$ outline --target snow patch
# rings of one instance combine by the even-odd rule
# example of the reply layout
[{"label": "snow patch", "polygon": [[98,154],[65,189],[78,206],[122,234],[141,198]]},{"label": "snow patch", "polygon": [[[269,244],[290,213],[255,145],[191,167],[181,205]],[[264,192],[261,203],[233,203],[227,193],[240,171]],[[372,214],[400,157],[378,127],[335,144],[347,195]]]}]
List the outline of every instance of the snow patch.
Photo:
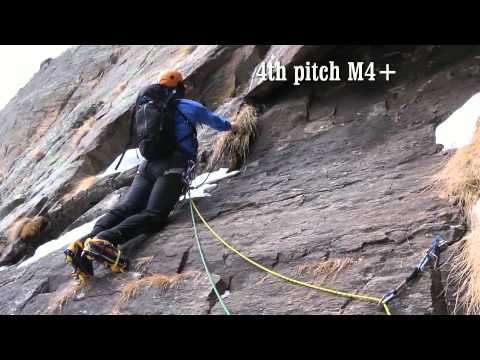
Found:
[{"label": "snow patch", "polygon": [[140,164],[145,160],[138,150],[138,148],[134,148],[136,149],[131,149],[127,150],[123,159],[118,169],[116,171],[115,168],[121,156],[120,154],[109,166],[103,173],[98,176],[103,177],[107,176],[111,174],[123,172],[128,170]]},{"label": "snow patch", "polygon": [[8,266],[1,266],[0,268],[0,272],[4,270],[8,269]]},{"label": "snow patch", "polygon": [[210,184],[219,180],[237,175],[240,171],[236,171],[228,172],[228,168],[220,168],[219,170],[209,173],[204,173],[198,176],[193,180],[191,186],[196,187],[201,184],[205,181],[205,184]]},{"label": "snow patch", "polygon": [[18,265],[18,269],[19,268],[29,265],[37,261],[41,258],[53,252],[66,246],[72,242],[88,234],[92,231],[95,224],[97,220],[103,216],[103,215],[95,219],[90,222],[80,226],[72,230],[55,240],[50,241],[44,244],[37,248],[33,256]]},{"label": "snow patch", "polygon": [[480,93],[477,93],[468,100],[463,106],[458,109],[448,118],[437,127],[435,133],[436,139],[436,143],[444,145],[444,150],[455,149],[466,145],[471,142],[476,129],[477,120],[480,118]]},{"label": "snow patch", "polygon": [[[217,184],[206,184],[196,189],[190,190],[190,196],[192,199],[196,198],[211,197],[211,194],[206,191],[215,189],[217,186]],[[186,198],[184,196],[183,196],[178,200],[182,201]],[[187,197],[188,199],[188,194],[187,192],[186,199]]]},{"label": "snow patch", "polygon": [[[198,176],[192,181],[191,186],[195,188],[190,191],[191,199],[196,198],[209,197],[212,195],[207,191],[213,189],[217,187],[217,184],[213,184],[225,178],[231,177],[237,175],[239,171],[228,172],[228,168],[220,168],[219,170],[209,173],[204,173]],[[188,194],[185,196],[180,197],[180,201],[182,201],[186,198],[188,198]]]}]

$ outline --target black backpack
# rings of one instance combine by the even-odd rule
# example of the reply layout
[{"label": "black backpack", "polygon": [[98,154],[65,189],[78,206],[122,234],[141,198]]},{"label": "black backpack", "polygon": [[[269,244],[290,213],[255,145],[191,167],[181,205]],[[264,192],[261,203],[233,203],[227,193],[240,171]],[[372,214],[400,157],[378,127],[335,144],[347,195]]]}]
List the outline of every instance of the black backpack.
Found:
[{"label": "black backpack", "polygon": [[142,156],[148,160],[156,160],[169,155],[175,150],[176,146],[175,128],[174,123],[175,101],[175,93],[160,85],[151,85],[140,93],[134,111],[134,145],[138,146]]},{"label": "black backpack", "polygon": [[[132,116],[130,130],[130,139],[115,169],[117,170],[123,158],[126,151],[129,147],[138,147],[143,157],[148,160],[157,160],[166,157],[171,154],[177,149],[177,145],[188,137],[196,134],[196,128],[188,118],[176,108],[176,101],[178,98],[175,92],[165,86],[155,84],[147,87],[141,91],[137,99]],[[191,127],[192,131],[184,138],[178,141],[176,140],[175,127],[175,111],[178,111]]]}]

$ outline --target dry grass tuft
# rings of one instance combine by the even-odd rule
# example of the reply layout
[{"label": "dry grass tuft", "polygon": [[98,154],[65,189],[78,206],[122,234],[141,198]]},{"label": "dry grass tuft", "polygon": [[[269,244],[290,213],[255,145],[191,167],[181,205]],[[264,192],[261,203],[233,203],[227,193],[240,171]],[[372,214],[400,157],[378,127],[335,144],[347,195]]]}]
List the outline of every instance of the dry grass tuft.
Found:
[{"label": "dry grass tuft", "polygon": [[87,283],[83,282],[73,281],[68,285],[54,297],[51,300],[47,309],[47,313],[53,313],[57,311],[61,311],[63,307],[73,298],[74,298],[77,293],[86,287]]},{"label": "dry grass tuft", "polygon": [[450,269],[449,280],[451,279],[456,289],[456,301],[454,313],[458,307],[461,307],[466,314],[471,314],[480,315],[480,227],[476,226],[462,241],[462,246],[458,248],[453,258],[452,265]]},{"label": "dry grass tuft", "polygon": [[148,265],[150,265],[154,258],[154,256],[150,256],[146,257],[143,257],[136,259],[134,269],[139,272],[143,272]]},{"label": "dry grass tuft", "polygon": [[324,276],[321,282],[323,282],[332,275],[334,275],[334,279],[338,273],[354,264],[355,260],[351,258],[335,258],[337,259],[332,259],[317,261],[312,261],[308,263],[298,266],[296,270],[297,275],[312,275],[316,278],[320,276]]},{"label": "dry grass tuft", "polygon": [[477,128],[471,143],[458,149],[454,155],[449,160],[446,165],[435,178],[441,185],[441,195],[444,197],[449,197],[455,205],[459,206],[466,214],[468,219],[468,212],[480,197],[480,129],[477,121]]},{"label": "dry grass tuft", "polygon": [[70,199],[74,197],[80,193],[85,191],[92,187],[96,180],[96,176],[88,176],[79,181],[74,187],[71,191],[64,195],[63,199],[66,200]]},{"label": "dry grass tuft", "polygon": [[32,218],[24,217],[23,217],[15,221],[8,231],[7,238],[8,236],[9,241],[12,241],[18,238],[24,225]]},{"label": "dry grass tuft", "polygon": [[209,166],[210,168],[221,158],[229,160],[229,170],[231,171],[240,168],[246,159],[257,134],[257,113],[255,108],[250,105],[244,105],[235,117],[232,122],[238,124],[239,129],[236,133],[228,132],[224,133],[218,136],[218,139],[213,147],[213,151]]},{"label": "dry grass tuft", "polygon": [[153,274],[130,281],[123,285],[121,289],[121,294],[113,309],[112,314],[120,314],[120,307],[126,303],[132,298],[135,297],[139,290],[153,286],[159,287],[166,290],[172,287],[172,286],[179,287],[183,279],[184,280],[187,273],[183,274],[174,273],[165,275],[163,274]]},{"label": "dry grass tuft", "polygon": [[39,216],[35,216],[35,217],[26,222],[25,223],[20,232],[20,236],[23,240],[25,238],[34,236],[40,232],[43,225],[46,220],[44,217]]},{"label": "dry grass tuft", "polygon": [[81,127],[75,130],[75,132],[72,138],[71,144],[74,146],[77,146],[90,130],[91,130],[94,125],[96,120],[94,116],[92,116],[87,119],[86,119]]},{"label": "dry grass tuft", "polygon": [[23,217],[17,220],[12,226],[8,232],[8,237],[9,241],[13,241],[18,238],[24,239],[35,236],[41,231],[43,226],[46,222],[45,218],[41,216],[36,216],[32,218],[30,217]]},{"label": "dry grass tuft", "polygon": [[456,302],[454,312],[460,307],[467,314],[480,314],[480,219],[475,215],[474,206],[480,198],[480,127],[477,119],[477,127],[471,143],[458,149],[435,179],[441,187],[441,195],[448,198],[461,209],[470,227],[471,231],[462,239],[461,244],[456,250],[452,258],[452,264],[449,275],[449,279],[456,289]]}]

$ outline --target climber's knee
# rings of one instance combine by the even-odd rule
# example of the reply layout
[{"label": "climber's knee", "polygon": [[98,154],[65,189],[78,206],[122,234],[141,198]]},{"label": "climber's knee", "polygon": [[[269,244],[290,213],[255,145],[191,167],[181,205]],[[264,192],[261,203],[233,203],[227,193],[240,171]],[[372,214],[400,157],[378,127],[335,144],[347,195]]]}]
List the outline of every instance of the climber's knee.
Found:
[{"label": "climber's knee", "polygon": [[114,216],[122,219],[122,220],[129,216],[133,215],[139,211],[138,207],[128,203],[124,203],[116,206],[110,210],[109,209],[108,213],[113,215]]}]

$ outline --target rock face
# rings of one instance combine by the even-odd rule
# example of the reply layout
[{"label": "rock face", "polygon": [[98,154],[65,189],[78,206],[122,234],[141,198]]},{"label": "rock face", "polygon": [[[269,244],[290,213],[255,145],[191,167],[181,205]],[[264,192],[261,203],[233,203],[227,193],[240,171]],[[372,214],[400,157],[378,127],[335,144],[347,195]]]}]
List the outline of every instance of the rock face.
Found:
[{"label": "rock face", "polygon": [[[179,67],[191,86],[191,96],[213,107],[234,95],[234,90],[245,81],[245,77],[261,59],[262,52],[254,46],[81,46],[70,49],[41,69],[0,114],[0,138],[2,158],[0,165],[1,182],[0,233],[5,233],[19,217],[35,214],[47,215],[52,225],[36,238],[29,241],[40,244],[56,237],[80,215],[98,202],[105,194],[99,197],[80,196],[85,200],[78,202],[71,193],[79,181],[98,174],[107,167],[123,148],[127,140],[131,107],[140,88],[156,80],[159,71],[171,67]],[[9,243],[18,239],[6,240],[4,235],[0,243],[0,265],[22,258],[20,254],[5,251]],[[74,211],[65,210],[73,206]]]},{"label": "rock face", "polygon": [[[403,280],[418,262],[438,231],[451,240],[459,240],[464,230],[461,215],[431,188],[432,178],[449,157],[435,143],[434,128],[478,90],[478,47],[360,47],[253,46],[79,46],[48,62],[0,113],[0,170],[2,174],[0,218],[0,264],[12,266],[0,272],[0,314],[39,314],[43,313],[92,314],[222,314],[202,269],[194,243],[188,203],[178,204],[168,225],[159,233],[145,235],[130,254],[136,270],[116,276],[100,270],[94,282],[71,297],[62,307],[55,307],[59,298],[72,284],[61,251],[57,251],[24,268],[12,265],[30,254],[17,244],[28,241],[37,246],[93,219],[120,200],[133,178],[136,169],[102,178],[95,177],[85,190],[75,191],[78,179],[99,175],[121,151],[127,139],[129,111],[139,88],[154,80],[162,68],[180,67],[191,87],[189,96],[228,116],[235,112],[245,96],[259,109],[259,136],[240,175],[222,181],[210,197],[196,201],[200,210],[217,231],[247,255],[278,272],[327,287],[380,297]],[[255,269],[220,244],[199,224],[200,235],[211,270],[233,314],[383,314],[377,304],[343,298],[292,285]],[[250,77],[259,63],[273,54],[289,66],[308,60],[334,60],[342,66],[347,61],[374,61],[378,68],[388,62],[397,72],[392,81],[316,83],[292,87],[287,84],[259,83]],[[451,312],[452,302],[443,296],[446,274],[431,269],[390,304],[393,314],[443,314]],[[20,216],[44,215],[50,223],[35,239],[7,239],[6,232]],[[179,286],[146,285],[126,301],[120,302],[125,286],[155,274],[187,274]],[[212,130],[201,130],[201,166],[205,165],[215,138]],[[345,264],[330,271],[327,264]]]}]

